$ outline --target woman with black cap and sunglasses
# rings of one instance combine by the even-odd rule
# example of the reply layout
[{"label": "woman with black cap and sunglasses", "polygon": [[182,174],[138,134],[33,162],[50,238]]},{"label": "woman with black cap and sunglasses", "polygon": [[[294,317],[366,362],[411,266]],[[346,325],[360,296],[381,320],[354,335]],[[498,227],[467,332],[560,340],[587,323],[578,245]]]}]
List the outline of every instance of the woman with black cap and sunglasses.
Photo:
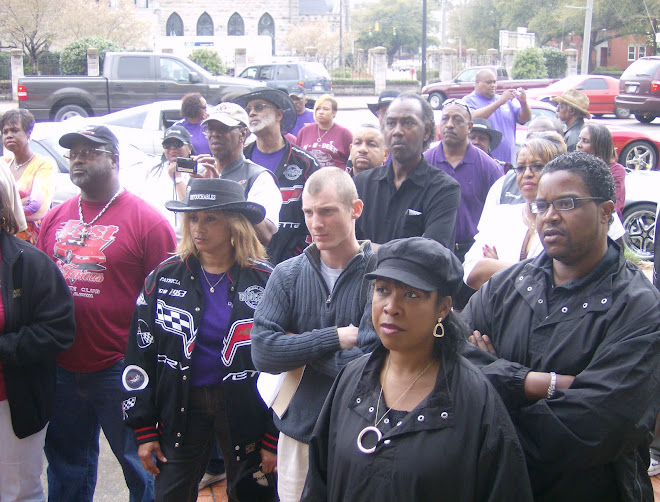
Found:
[{"label": "woman with black cap and sunglasses", "polygon": [[310,468],[302,501],[431,501],[532,500],[524,456],[514,428],[502,402],[480,371],[458,354],[467,334],[467,327],[453,314],[451,297],[461,282],[462,268],[457,258],[441,244],[429,239],[416,237],[392,241],[379,247],[377,268],[365,277],[375,280],[372,308],[373,324],[382,344],[371,354],[349,363],[338,376],[327,398],[310,443]]},{"label": "woman with black cap and sunglasses", "polygon": [[213,442],[217,440],[226,462],[228,501],[248,501],[273,500],[276,495],[272,473],[276,464],[277,434],[270,412],[257,392],[255,371],[250,354],[250,334],[255,309],[261,299],[271,269],[253,226],[263,220],[265,211],[261,205],[245,201],[243,188],[237,182],[221,179],[191,179],[184,200],[167,202],[168,210],[183,213],[182,236],[176,255],[163,262],[150,274],[138,299],[130,333],[122,379],[127,398],[123,406],[127,425],[134,429],[139,447],[138,453],[144,468],[155,475],[155,500],[160,501],[193,501],[197,499],[198,483],[204,474]]}]

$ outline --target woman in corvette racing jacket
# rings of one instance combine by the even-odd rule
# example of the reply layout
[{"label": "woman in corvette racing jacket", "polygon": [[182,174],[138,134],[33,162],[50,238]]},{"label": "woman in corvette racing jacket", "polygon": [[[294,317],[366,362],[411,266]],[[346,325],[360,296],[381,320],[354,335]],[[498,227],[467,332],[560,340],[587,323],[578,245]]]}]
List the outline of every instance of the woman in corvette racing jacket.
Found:
[{"label": "woman in corvette racing jacket", "polygon": [[182,239],[177,255],[165,261],[149,275],[137,303],[125,358],[126,367],[122,378],[127,398],[123,404],[126,423],[135,431],[143,467],[156,475],[155,490],[156,500],[196,501],[198,483],[204,473],[213,441],[217,439],[226,463],[229,501],[271,500],[275,492],[272,477],[262,475],[273,471],[278,436],[269,411],[256,390],[256,373],[250,357],[250,334],[255,309],[262,296],[272,266],[262,260],[265,254],[252,225],[264,219],[264,207],[245,201],[242,187],[233,181],[218,179],[192,179],[186,199],[167,203],[168,209],[184,212]]}]

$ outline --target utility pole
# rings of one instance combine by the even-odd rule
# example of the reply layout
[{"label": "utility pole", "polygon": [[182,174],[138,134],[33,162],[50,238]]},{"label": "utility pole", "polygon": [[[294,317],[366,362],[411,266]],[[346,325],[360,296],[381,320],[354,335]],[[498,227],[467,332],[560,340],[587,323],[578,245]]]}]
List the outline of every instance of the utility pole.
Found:
[{"label": "utility pole", "polygon": [[427,71],[426,64],[427,27],[427,0],[423,0],[422,27],[422,44],[421,81],[421,85],[423,88],[426,84],[426,75]]},{"label": "utility pole", "polygon": [[588,75],[589,70],[591,35],[591,31],[593,11],[593,0],[587,0],[587,4],[586,7],[578,6],[566,5],[566,8],[581,9],[585,9],[585,19],[582,49],[581,68],[580,75]]},{"label": "utility pole", "polygon": [[339,29],[339,62],[340,70],[344,71],[343,56],[343,0],[339,0],[339,14],[340,18]]}]

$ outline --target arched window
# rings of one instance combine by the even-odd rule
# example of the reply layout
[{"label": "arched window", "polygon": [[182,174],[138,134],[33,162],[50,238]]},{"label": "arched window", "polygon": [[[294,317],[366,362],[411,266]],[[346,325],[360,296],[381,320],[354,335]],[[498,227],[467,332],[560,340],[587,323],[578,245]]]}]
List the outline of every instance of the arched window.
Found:
[{"label": "arched window", "polygon": [[244,22],[242,18],[239,14],[235,12],[229,19],[228,23],[227,32],[228,36],[244,36],[245,34]]},{"label": "arched window", "polygon": [[275,55],[275,31],[273,18],[266,12],[260,19],[258,25],[258,35],[263,35],[272,37],[272,54]]},{"label": "arched window", "polygon": [[196,31],[197,36],[214,36],[214,26],[213,21],[211,17],[208,13],[204,12],[199,18],[197,22],[197,26]]},{"label": "arched window", "polygon": [[184,32],[183,27],[183,22],[180,16],[175,12],[169,16],[166,25],[166,36],[183,36]]}]

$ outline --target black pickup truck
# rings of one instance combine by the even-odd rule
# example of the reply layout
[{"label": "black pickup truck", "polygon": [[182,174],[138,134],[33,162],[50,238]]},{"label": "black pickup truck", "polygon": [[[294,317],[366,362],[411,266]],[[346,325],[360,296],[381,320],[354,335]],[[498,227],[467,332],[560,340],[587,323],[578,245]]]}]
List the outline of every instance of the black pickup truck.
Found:
[{"label": "black pickup truck", "polygon": [[226,98],[248,92],[253,88],[264,84],[253,80],[224,76],[214,76],[190,60],[169,54],[125,52],[108,52],[105,56],[102,76],[97,77],[81,76],[37,76],[20,78],[18,82],[19,107],[29,109],[37,120],[59,121],[75,116],[97,116],[156,101],[178,99],[188,92],[200,92],[211,106]]}]

